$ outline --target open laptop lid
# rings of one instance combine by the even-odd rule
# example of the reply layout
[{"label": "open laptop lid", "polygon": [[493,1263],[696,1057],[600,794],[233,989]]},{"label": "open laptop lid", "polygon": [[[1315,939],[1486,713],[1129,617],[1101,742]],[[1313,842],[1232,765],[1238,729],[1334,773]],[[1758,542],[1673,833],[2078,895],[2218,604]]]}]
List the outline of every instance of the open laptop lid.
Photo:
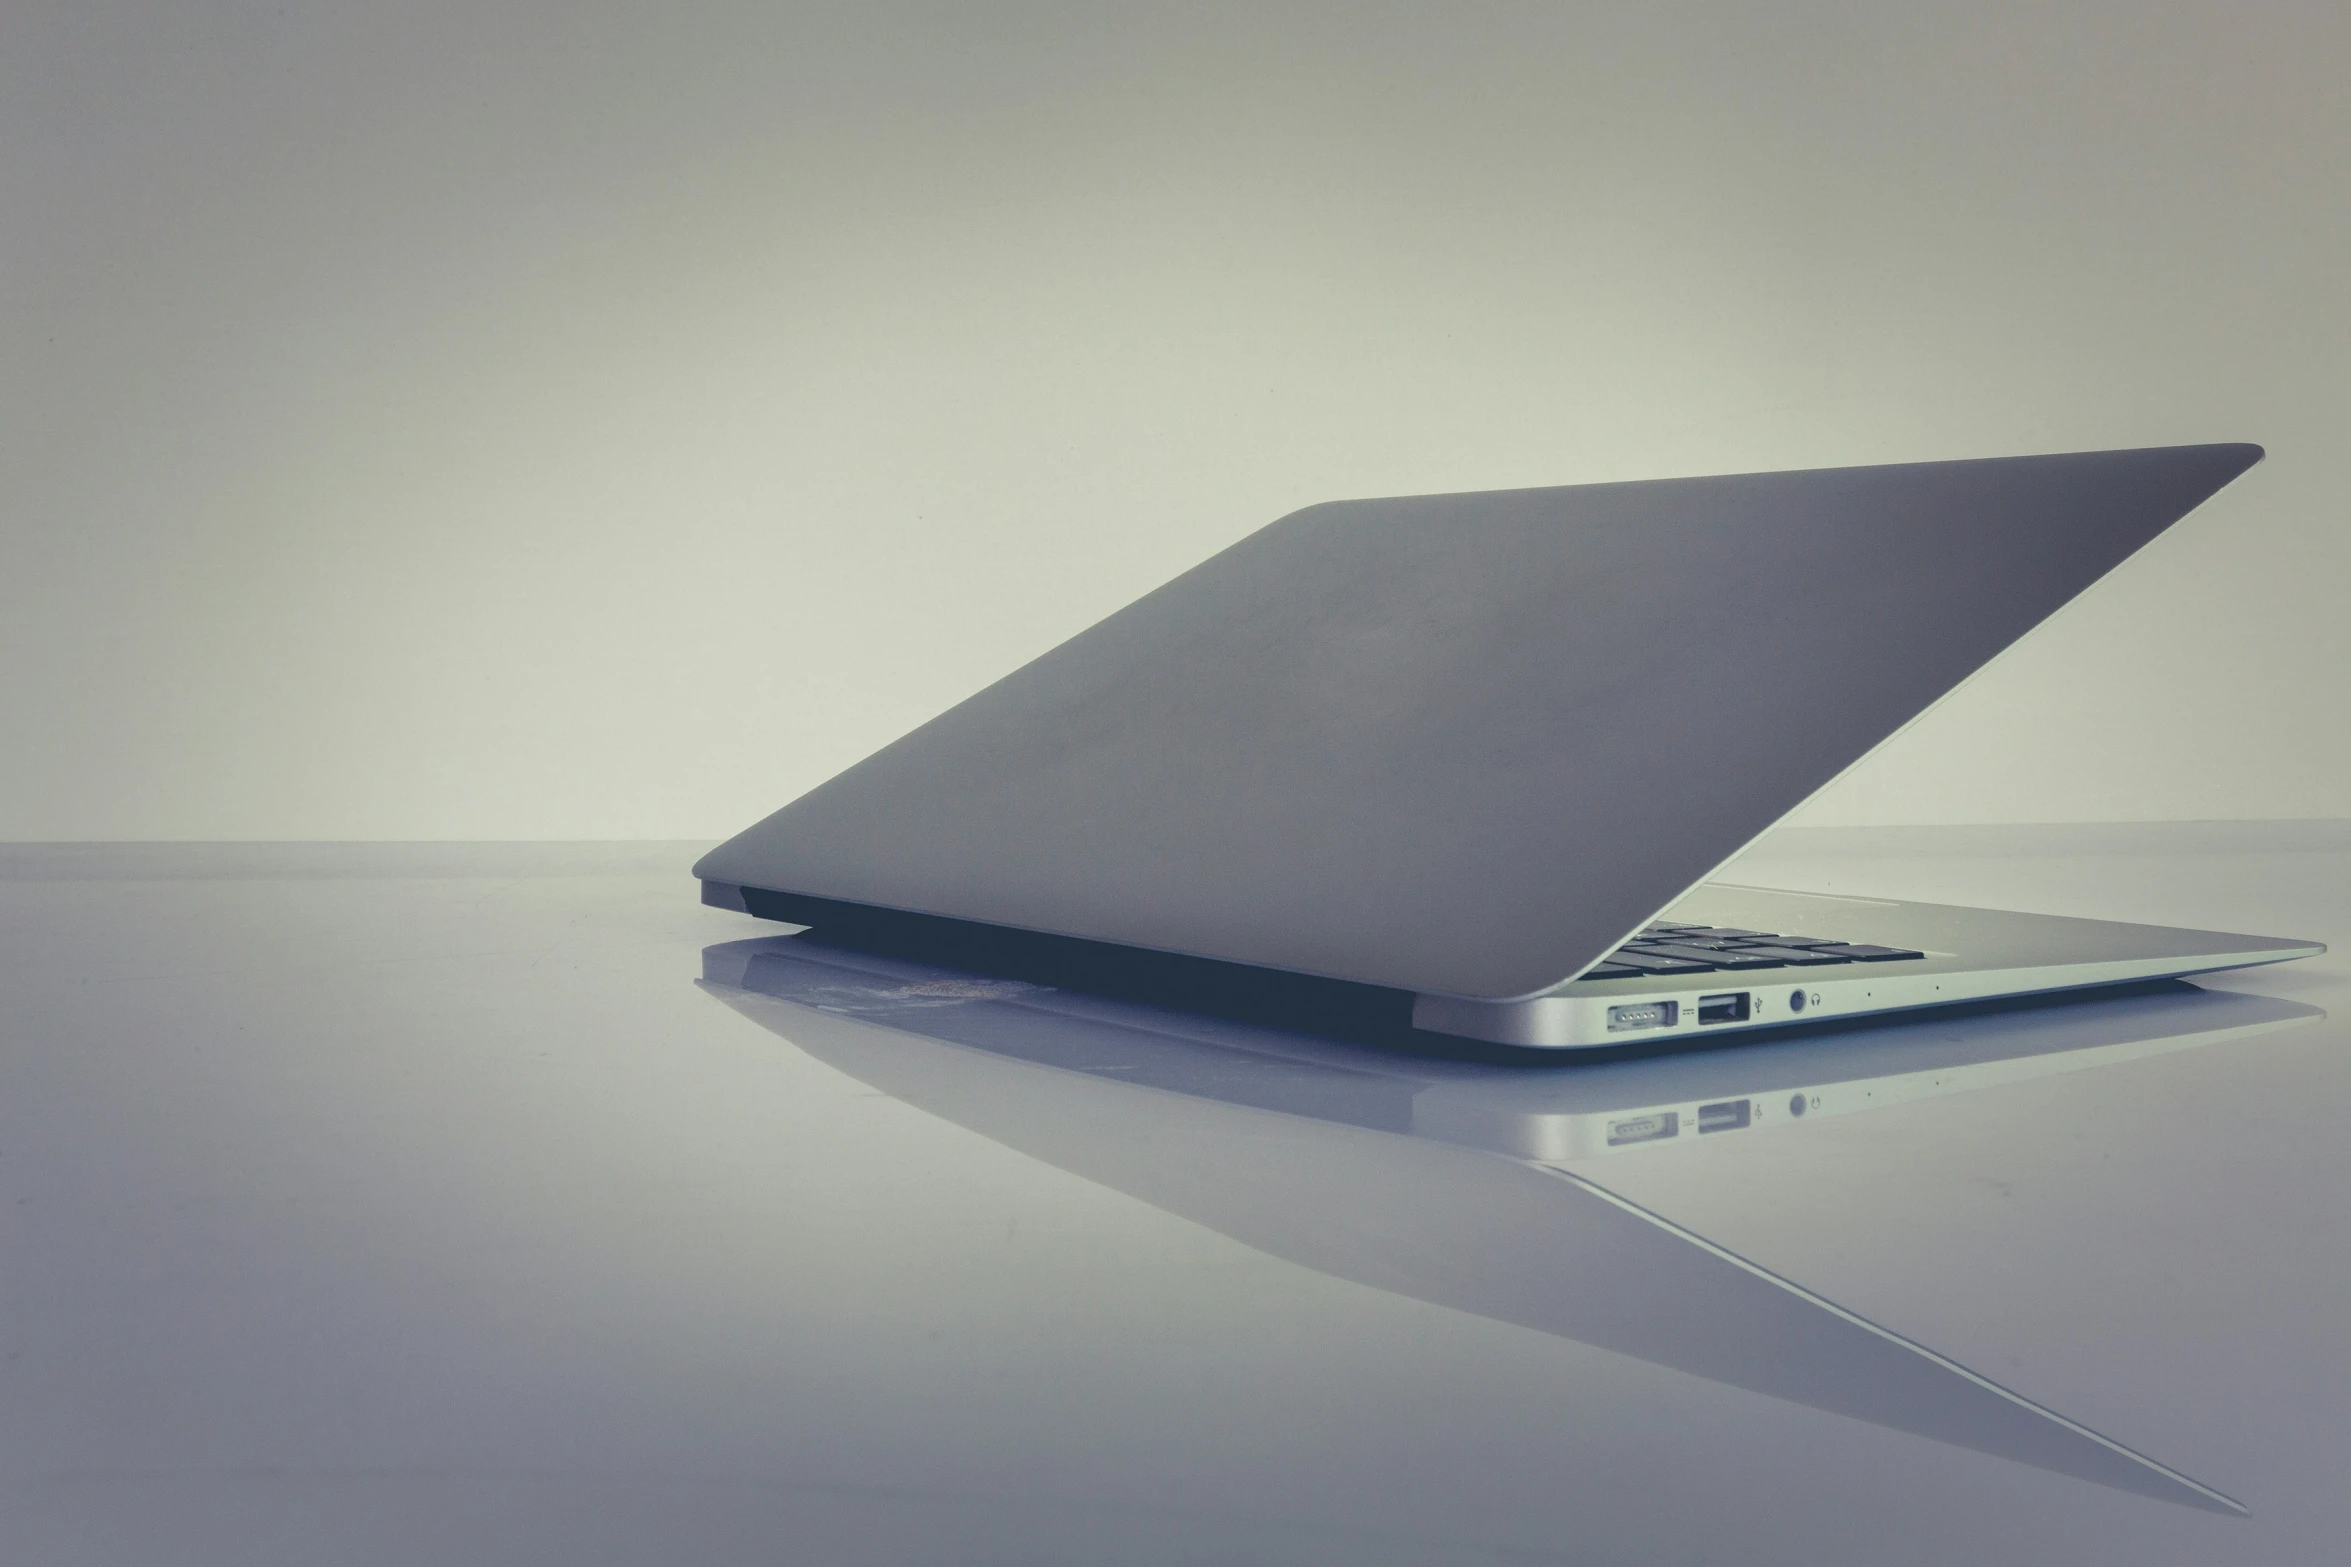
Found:
[{"label": "open laptop lid", "polygon": [[752,909],[794,919],[797,897],[836,900],[1254,964],[1410,991],[1498,999],[1535,995],[1571,978],[2050,614],[2260,458],[2260,447],[2232,444],[1325,503],[1285,516],[1018,670],[711,851],[694,869],[706,883],[788,895]]}]

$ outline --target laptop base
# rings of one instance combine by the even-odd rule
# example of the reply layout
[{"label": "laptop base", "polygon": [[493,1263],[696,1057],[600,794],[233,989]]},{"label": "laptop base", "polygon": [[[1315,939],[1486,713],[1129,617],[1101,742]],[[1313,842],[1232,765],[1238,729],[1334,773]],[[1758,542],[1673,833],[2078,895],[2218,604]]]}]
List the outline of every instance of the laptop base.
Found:
[{"label": "laptop base", "polygon": [[1609,1048],[1947,1004],[2182,976],[2281,961],[2324,951],[2320,943],[2074,918],[1706,884],[1665,910],[1659,919],[1700,928],[1732,928],[1918,952],[1917,958],[1781,967],[1728,966],[1708,972],[1577,980],[1528,998],[1497,1000],[1424,994],[1415,997],[1412,1022],[1420,1029],[1524,1047],[1555,1049]]}]

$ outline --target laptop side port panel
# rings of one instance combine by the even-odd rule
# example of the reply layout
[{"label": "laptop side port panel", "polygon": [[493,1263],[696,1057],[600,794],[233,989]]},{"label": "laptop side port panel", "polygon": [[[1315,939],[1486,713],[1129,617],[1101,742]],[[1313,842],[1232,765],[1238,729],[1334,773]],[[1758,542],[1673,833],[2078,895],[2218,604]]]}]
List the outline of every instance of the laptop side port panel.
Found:
[{"label": "laptop side port panel", "polygon": [[1674,1000],[1613,1005],[1608,1008],[1606,1026],[1608,1032],[1613,1033],[1675,1027],[1679,1019],[1680,1003]]}]

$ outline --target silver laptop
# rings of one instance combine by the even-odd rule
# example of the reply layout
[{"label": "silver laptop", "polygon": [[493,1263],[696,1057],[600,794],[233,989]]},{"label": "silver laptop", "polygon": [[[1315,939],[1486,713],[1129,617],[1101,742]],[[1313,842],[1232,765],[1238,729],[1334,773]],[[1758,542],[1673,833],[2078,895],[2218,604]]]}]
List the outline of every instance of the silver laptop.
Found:
[{"label": "silver laptop", "polygon": [[1126,962],[1148,955],[1296,977],[1382,999],[1426,1030],[1528,1047],[1602,1047],[2269,963],[2323,951],[2317,942],[1777,892],[1708,882],[1750,842],[2261,457],[2254,445],[2213,445],[1327,503],[1274,522],[953,708],[716,848],[695,866],[706,902],[835,934],[995,949],[1052,942]]},{"label": "silver laptop", "polygon": [[1617,1157],[1663,1158],[1704,1138],[1802,1136],[1828,1118],[1969,1090],[2028,1092],[2033,1081],[2293,1027],[2325,1014],[2289,1001],[2165,982],[2030,1007],[1996,1004],[1779,1036],[1754,1048],[1536,1066],[1371,1048],[825,946],[807,936],[731,943],[704,951],[704,984],[720,999],[846,1074],[987,1137],[1314,1270],[2115,1488],[2219,1512],[2243,1510],[2222,1493],[1618,1194],[1606,1184]]}]

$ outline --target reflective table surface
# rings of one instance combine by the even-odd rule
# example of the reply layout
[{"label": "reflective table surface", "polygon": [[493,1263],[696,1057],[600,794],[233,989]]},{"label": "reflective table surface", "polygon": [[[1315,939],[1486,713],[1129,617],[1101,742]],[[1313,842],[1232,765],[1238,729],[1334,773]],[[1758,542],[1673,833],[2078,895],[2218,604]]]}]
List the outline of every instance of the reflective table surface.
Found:
[{"label": "reflective table surface", "polygon": [[834,946],[695,903],[691,845],[14,846],[0,861],[0,1561],[46,1563],[2317,1562],[2351,1555],[2351,1050],[2351,825],[1799,831],[1770,838],[1735,873],[1760,883],[2319,939],[2327,956],[2183,984],[1788,1034],[1718,1050],[1581,1062],[1250,1021]]}]

